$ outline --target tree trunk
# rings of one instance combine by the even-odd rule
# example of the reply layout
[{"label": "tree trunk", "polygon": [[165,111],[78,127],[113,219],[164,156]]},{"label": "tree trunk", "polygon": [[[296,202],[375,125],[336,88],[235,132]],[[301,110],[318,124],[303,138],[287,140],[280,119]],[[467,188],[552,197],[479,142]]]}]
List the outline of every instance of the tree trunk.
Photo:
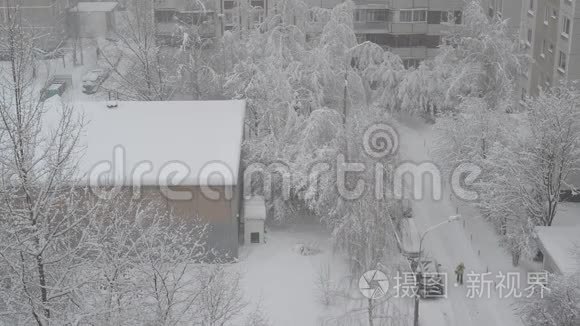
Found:
[{"label": "tree trunk", "polygon": [[521,253],[520,250],[513,249],[512,252],[512,265],[515,267],[519,265],[519,261]]}]

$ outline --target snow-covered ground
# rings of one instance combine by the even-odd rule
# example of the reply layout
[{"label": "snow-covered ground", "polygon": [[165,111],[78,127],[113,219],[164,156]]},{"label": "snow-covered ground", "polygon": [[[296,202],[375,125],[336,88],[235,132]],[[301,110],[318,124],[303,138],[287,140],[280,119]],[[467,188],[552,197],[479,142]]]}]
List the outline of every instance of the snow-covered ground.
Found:
[{"label": "snow-covered ground", "polygon": [[[279,230],[268,230],[265,244],[246,245],[241,248],[239,264],[234,265],[243,275],[242,282],[244,293],[252,305],[260,305],[261,309],[266,313],[272,325],[288,326],[299,325],[320,325],[320,321],[329,313],[326,307],[319,302],[315,285],[315,279],[320,268],[326,264],[331,266],[333,278],[338,280],[344,275],[345,267],[342,257],[333,255],[329,233],[317,224],[303,224]],[[294,250],[297,244],[306,244],[317,248],[321,251],[317,255],[303,256]]]}]

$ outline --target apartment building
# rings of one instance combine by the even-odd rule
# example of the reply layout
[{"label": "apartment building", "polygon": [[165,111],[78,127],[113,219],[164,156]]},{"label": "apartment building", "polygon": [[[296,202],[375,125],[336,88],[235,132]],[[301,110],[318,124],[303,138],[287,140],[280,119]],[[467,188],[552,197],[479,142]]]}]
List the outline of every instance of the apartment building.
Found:
[{"label": "apartment building", "polygon": [[224,0],[206,0],[198,1],[176,0],[156,0],[154,3],[154,17],[156,25],[157,36],[162,42],[172,44],[180,44],[183,33],[178,31],[180,28],[195,27],[202,38],[212,38],[222,34],[219,22],[221,4]]},{"label": "apartment building", "polygon": [[540,91],[563,79],[576,80],[580,79],[580,5],[577,0],[523,0],[520,10],[521,23],[520,32],[520,38],[523,45],[527,48],[532,59],[527,72],[521,79],[521,88],[520,93],[521,97],[538,95]]},{"label": "apartment building", "polygon": [[22,25],[34,31],[35,35],[39,36],[37,46],[49,50],[53,49],[61,44],[66,38],[67,34],[67,10],[77,2],[73,0],[0,0],[0,25],[4,24],[11,19],[17,19]]},{"label": "apartment building", "polygon": [[359,42],[371,41],[380,45],[398,55],[403,59],[405,66],[416,66],[422,61],[435,56],[444,31],[449,24],[459,24],[462,20],[462,9],[464,2],[460,0],[355,0],[354,27]]}]

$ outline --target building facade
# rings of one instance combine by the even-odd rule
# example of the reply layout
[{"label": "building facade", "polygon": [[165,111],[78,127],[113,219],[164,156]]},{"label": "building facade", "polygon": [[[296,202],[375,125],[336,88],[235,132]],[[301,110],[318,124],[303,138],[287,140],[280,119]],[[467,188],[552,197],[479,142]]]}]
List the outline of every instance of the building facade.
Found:
[{"label": "building facade", "polygon": [[[442,34],[448,24],[461,23],[464,0],[355,0],[355,9],[353,19],[355,32],[359,42],[372,41],[401,56],[406,66],[416,66],[423,60],[434,56],[440,43]],[[204,13],[208,18],[200,20],[208,25],[208,37],[215,36],[221,36],[226,31],[241,27],[250,29],[264,22],[266,17],[278,14],[278,0],[216,0],[207,4]],[[156,19],[159,29],[162,24],[174,22],[176,16],[184,12],[183,6],[184,0],[161,0],[156,6]],[[339,4],[340,0],[305,0],[306,7],[318,7],[330,9]],[[324,22],[309,21],[305,26],[308,34],[312,35],[321,32]],[[297,7],[296,14],[293,18],[296,24],[301,24],[310,18]]]},{"label": "building facade", "polygon": [[30,28],[35,35],[39,35],[38,40],[38,46],[44,49],[51,50],[59,46],[67,38],[67,13],[68,9],[75,5],[77,1],[73,0],[0,0],[0,25],[4,25],[12,21],[16,20],[25,27]]},{"label": "building facade", "polygon": [[522,97],[538,95],[541,90],[549,87],[555,83],[564,79],[573,80],[580,80],[580,20],[580,6],[576,0],[522,0],[520,15],[521,19],[520,34],[521,43],[526,47],[532,60],[525,75],[521,79],[521,88],[520,92]]},{"label": "building facade", "polygon": [[461,0],[355,0],[354,29],[359,42],[370,41],[378,44],[398,55],[402,58],[406,67],[416,66],[422,61],[435,56],[443,34],[448,24],[460,24],[462,20],[462,8],[465,3]]},{"label": "building facade", "polygon": [[513,33],[517,33],[519,35],[520,26],[521,22],[521,12],[522,4],[524,0],[483,0],[482,5],[490,18],[498,15],[500,18],[508,20],[507,21],[508,26]]}]

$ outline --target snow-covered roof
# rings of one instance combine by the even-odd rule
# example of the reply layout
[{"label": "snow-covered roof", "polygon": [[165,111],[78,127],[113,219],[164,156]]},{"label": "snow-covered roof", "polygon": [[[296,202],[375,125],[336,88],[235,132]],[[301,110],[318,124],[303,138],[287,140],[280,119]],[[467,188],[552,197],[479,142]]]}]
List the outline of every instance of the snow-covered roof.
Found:
[{"label": "snow-covered roof", "polygon": [[117,7],[118,3],[119,2],[79,2],[79,3],[69,11],[74,12],[108,12],[112,11]]},{"label": "snow-covered roof", "polygon": [[580,270],[578,253],[574,250],[580,248],[580,226],[571,227],[555,226],[550,226],[548,227],[536,227],[539,244],[543,249],[544,254],[548,254],[552,259],[556,266],[562,274],[570,274]]},{"label": "snow-covered roof", "polygon": [[259,220],[266,220],[266,212],[265,201],[263,197],[259,196],[252,196],[252,197],[244,199],[244,219],[246,220],[250,219]]},{"label": "snow-covered roof", "polygon": [[[238,179],[245,110],[245,101],[177,101],[155,102],[119,101],[117,108],[108,108],[105,102],[85,102],[73,104],[75,112],[82,116],[86,124],[79,142],[83,149],[83,154],[79,162],[80,181],[95,185],[235,185]],[[48,120],[54,127],[57,116],[53,114]],[[55,112],[59,110],[47,110]]]}]

